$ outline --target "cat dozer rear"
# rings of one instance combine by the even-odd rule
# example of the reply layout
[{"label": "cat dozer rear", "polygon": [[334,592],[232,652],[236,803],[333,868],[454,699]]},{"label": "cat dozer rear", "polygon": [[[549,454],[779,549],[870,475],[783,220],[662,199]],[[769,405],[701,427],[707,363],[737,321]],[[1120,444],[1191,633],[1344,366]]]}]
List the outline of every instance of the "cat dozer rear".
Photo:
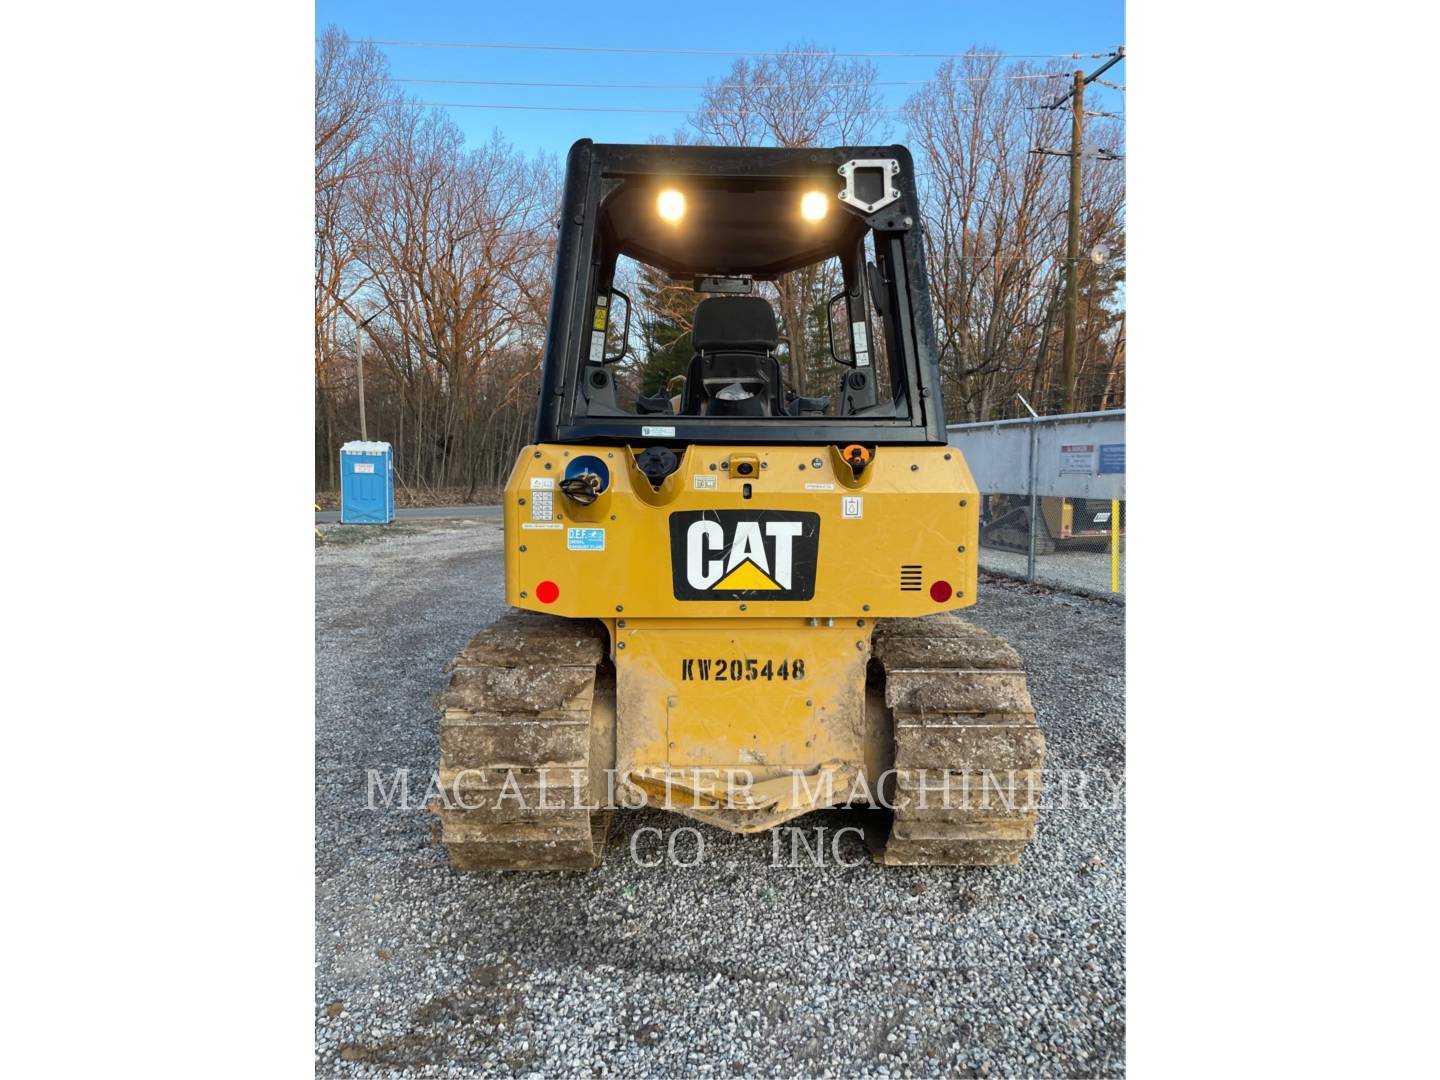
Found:
[{"label": "cat dozer rear", "polygon": [[[589,869],[599,865],[612,809],[653,804],[724,830],[756,833],[827,805],[865,805],[874,857],[896,865],[1015,863],[1034,832],[1044,746],[1016,651],[954,613],[975,602],[979,493],[960,453],[947,445],[912,159],[903,146],[773,149],[594,144],[582,139],[569,153],[535,441],[516,461],[505,491],[506,595],[513,610],[479,633],[456,659],[441,697],[442,839],[457,870]],[[616,275],[623,256],[694,290],[689,367],[651,396],[635,391],[631,303]],[[800,341],[783,341],[769,295],[790,304],[794,336],[827,320],[831,385],[807,386]],[[833,296],[814,293],[829,278]]]}]

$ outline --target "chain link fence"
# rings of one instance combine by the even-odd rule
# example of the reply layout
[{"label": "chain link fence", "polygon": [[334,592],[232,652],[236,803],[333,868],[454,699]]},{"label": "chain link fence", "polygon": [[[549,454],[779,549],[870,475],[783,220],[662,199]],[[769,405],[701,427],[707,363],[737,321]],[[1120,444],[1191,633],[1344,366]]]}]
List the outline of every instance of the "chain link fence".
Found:
[{"label": "chain link fence", "polygon": [[979,564],[984,570],[1089,594],[1124,595],[1125,585],[1125,409],[948,426],[949,442],[963,453],[982,496]]}]

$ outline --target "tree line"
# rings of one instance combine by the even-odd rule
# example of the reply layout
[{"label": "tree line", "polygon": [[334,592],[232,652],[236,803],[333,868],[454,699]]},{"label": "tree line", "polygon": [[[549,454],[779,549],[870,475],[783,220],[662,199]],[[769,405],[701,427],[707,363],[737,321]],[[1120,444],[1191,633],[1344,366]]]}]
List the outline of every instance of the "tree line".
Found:
[{"label": "tree line", "polygon": [[[360,362],[367,433],[395,444],[399,483],[416,491],[456,487],[469,497],[503,482],[518,451],[533,434],[562,173],[558,156],[524,156],[499,136],[470,148],[443,110],[419,106],[394,87],[383,54],[331,27],[317,43],[315,157],[315,361],[317,489],[335,488],[339,444],[360,436]],[[882,111],[875,66],[801,45],[759,61],[741,60],[707,88],[685,127],[655,141],[793,146],[907,142],[915,156],[948,421],[979,420],[1017,415],[1019,392],[1041,411],[1061,411],[1060,352],[1068,178],[1064,159],[1030,152],[1036,147],[1068,148],[1069,112],[1042,107],[1064,89],[1064,79],[1032,78],[1052,70],[976,54],[944,63],[893,119]],[[1111,408],[1124,403],[1124,176],[1122,163],[1087,163],[1081,226],[1082,252],[1077,319],[1076,408]],[[684,284],[636,264],[625,283],[636,304],[633,353],[619,375],[631,392],[657,393],[689,362],[688,331],[698,297]],[[828,358],[827,300],[840,287],[833,259],[761,286],[782,323],[788,383],[803,395],[832,393],[839,369]],[[1111,119],[1091,119],[1086,140],[1119,152],[1124,132]]]},{"label": "tree line", "polygon": [[392,89],[383,57],[373,46],[355,46],[332,28],[319,43],[317,67],[315,309],[317,485],[333,489],[339,444],[360,435],[357,352],[364,367],[367,432],[395,444],[398,480],[409,488],[464,487],[469,495],[502,479],[533,425],[536,363],[543,341],[558,189],[555,162],[524,157],[497,136],[484,146],[467,148],[457,127],[438,110],[422,108]]}]

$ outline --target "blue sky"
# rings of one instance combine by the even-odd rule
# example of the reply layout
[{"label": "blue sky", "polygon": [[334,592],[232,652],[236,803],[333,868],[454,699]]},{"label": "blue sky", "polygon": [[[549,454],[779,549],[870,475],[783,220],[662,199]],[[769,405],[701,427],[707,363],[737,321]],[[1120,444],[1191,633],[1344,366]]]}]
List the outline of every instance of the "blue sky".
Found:
[{"label": "blue sky", "polygon": [[[1102,52],[1124,41],[1123,0],[1081,0],[1080,4],[1046,0],[911,0],[876,20],[877,1],[802,4],[773,0],[763,5],[715,3],[699,9],[691,0],[580,3],[567,0],[507,2],[316,0],[317,28],[334,23],[353,37],[415,41],[706,49],[775,50],[803,40],[842,51],[962,52],[973,45],[1008,53]],[[725,75],[734,57],[512,51],[386,46],[393,77],[567,82],[698,83]],[[472,145],[498,129],[521,150],[562,155],[577,137],[603,141],[644,142],[652,135],[666,135],[685,122],[682,114],[511,111],[447,108]],[[405,84],[417,101],[681,109],[696,107],[701,91],[690,89],[592,89]],[[924,80],[941,61],[931,59],[877,58],[880,80]],[[1117,92],[1092,87],[1091,107],[1119,111],[1123,105]],[[916,86],[882,86],[886,107],[899,107]],[[1112,69],[1115,82],[1124,82],[1124,65]],[[1077,64],[1089,72],[1102,61],[1084,60]]]}]

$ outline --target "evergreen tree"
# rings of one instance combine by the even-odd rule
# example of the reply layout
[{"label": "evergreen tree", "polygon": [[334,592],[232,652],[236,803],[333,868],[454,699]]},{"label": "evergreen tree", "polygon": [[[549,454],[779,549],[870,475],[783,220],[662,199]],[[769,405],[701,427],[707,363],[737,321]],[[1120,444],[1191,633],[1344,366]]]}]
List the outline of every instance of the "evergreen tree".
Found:
[{"label": "evergreen tree", "polygon": [[701,297],[686,285],[672,282],[664,272],[648,266],[640,266],[638,307],[645,353],[639,392],[648,396],[664,393],[673,376],[685,374],[693,354],[690,333],[695,309]]}]

